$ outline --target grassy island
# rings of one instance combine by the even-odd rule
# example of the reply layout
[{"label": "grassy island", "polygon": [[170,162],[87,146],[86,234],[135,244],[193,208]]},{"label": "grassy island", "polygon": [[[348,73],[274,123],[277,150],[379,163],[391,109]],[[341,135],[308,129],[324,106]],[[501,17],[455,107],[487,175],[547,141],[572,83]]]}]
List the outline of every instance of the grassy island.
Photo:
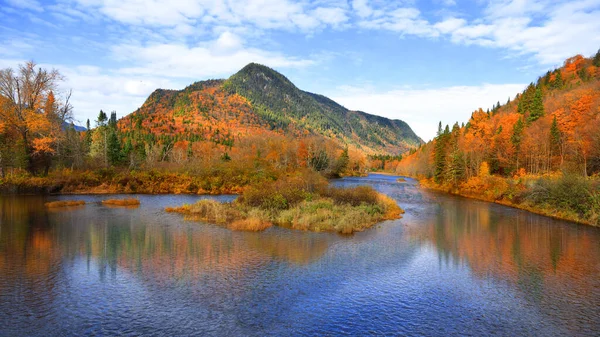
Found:
[{"label": "grassy island", "polygon": [[392,199],[367,186],[360,186],[352,188],[341,188],[331,187],[323,177],[313,172],[303,172],[278,179],[268,183],[248,187],[233,203],[222,203],[212,200],[201,200],[195,204],[169,208],[165,211],[184,214],[186,219],[202,221],[223,225],[232,230],[261,231],[273,225],[299,230],[322,231],[331,231],[347,234],[366,229],[381,221],[400,218],[403,211]]}]

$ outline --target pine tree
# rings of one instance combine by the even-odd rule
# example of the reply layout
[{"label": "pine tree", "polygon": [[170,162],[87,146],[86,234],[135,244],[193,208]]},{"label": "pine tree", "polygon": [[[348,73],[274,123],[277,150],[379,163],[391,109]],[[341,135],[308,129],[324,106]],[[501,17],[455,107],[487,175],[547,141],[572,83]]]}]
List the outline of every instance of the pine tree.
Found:
[{"label": "pine tree", "polygon": [[110,127],[108,132],[107,147],[107,154],[108,160],[111,165],[115,166],[120,164],[122,160],[122,154],[121,143],[118,135],[118,131],[114,128]]},{"label": "pine tree", "polygon": [[439,132],[439,136],[435,138],[434,155],[434,181],[437,183],[442,183],[446,169],[446,144],[448,139],[449,133],[449,128],[447,124],[444,132],[441,132],[441,123],[440,121]]},{"label": "pine tree", "polygon": [[564,84],[564,83],[560,69],[557,69],[554,81],[552,83],[551,87],[554,89],[561,89]]},{"label": "pine tree", "polygon": [[517,111],[521,114],[526,114],[530,112],[531,106],[536,90],[535,86],[531,82],[530,84],[520,97],[520,98]]},{"label": "pine tree", "polygon": [[108,120],[106,113],[103,112],[103,110],[100,110],[99,114],[97,118],[96,123],[97,127],[100,127],[106,125],[106,121]]},{"label": "pine tree", "polygon": [[597,53],[595,55],[593,59],[593,65],[597,67],[600,67],[600,48]]},{"label": "pine tree", "polygon": [[88,152],[89,152],[92,142],[92,132],[89,119],[88,118],[86,124],[85,139],[85,151]]},{"label": "pine tree", "polygon": [[349,163],[349,159],[348,148],[345,148],[342,152],[340,156],[337,160],[335,164],[335,166],[332,173],[338,176],[343,173],[346,169]]},{"label": "pine tree", "polygon": [[116,127],[117,121],[116,111],[112,111],[111,114],[109,122],[109,126]]},{"label": "pine tree", "polygon": [[531,104],[530,112],[528,118],[528,122],[532,122],[535,121],[541,117],[544,116],[544,110],[542,93],[541,88],[537,88]]}]

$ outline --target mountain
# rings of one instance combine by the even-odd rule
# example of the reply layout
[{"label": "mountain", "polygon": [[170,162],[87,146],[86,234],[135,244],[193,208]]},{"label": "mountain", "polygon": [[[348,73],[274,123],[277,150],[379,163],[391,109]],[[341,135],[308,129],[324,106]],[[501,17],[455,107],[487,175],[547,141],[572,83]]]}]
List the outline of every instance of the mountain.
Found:
[{"label": "mountain", "polygon": [[450,183],[454,185],[480,176],[482,172],[511,178],[517,176],[541,175],[559,171],[584,176],[600,176],[600,50],[592,59],[577,55],[566,60],[562,67],[549,71],[530,84],[512,100],[502,104],[496,103],[491,111],[475,110],[467,124],[441,127],[436,138],[411,155],[404,157],[398,168],[400,173],[434,178],[437,184]]},{"label": "mountain", "polygon": [[199,141],[208,140],[221,144],[230,145],[246,136],[260,134],[279,134],[297,137],[323,137],[334,142],[343,147],[349,146],[367,154],[401,154],[422,144],[421,140],[406,123],[400,120],[393,120],[359,111],[352,111],[324,96],[300,90],[283,75],[272,69],[252,62],[226,80],[212,80],[196,82],[182,90],[169,90],[157,89],[148,98],[141,108],[119,121],[120,128],[125,131],[137,129],[147,133],[150,138],[175,137],[179,140]]}]

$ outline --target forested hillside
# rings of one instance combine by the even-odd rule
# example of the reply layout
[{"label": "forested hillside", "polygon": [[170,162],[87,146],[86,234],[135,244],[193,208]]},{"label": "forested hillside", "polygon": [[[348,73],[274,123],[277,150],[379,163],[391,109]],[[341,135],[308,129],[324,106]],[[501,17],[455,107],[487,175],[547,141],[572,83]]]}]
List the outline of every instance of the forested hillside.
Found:
[{"label": "forested hillside", "polygon": [[[289,151],[298,152],[301,143],[312,143],[308,151],[317,154],[329,148],[348,149],[357,153],[368,154],[400,154],[421,144],[420,140],[404,122],[348,110],[324,96],[308,93],[300,90],[281,74],[267,67],[256,64],[250,64],[226,80],[213,80],[197,82],[180,91],[158,89],[151,95],[140,109],[120,120],[118,124],[124,143],[131,143],[131,147],[142,146],[159,147],[148,150],[161,152],[165,160],[180,162],[187,157],[211,156],[240,157],[255,156],[258,144],[278,139],[269,149],[262,149],[264,155],[285,156],[289,163]],[[311,158],[300,158],[303,163]]]},{"label": "forested hillside", "polygon": [[[140,108],[119,120],[115,111],[108,114],[101,110],[94,121],[88,121],[84,133],[70,123],[72,108],[68,100],[70,93],[57,91],[63,78],[58,71],[43,69],[31,62],[17,68],[2,70],[0,88],[0,176],[8,179],[10,189],[30,190],[17,186],[26,185],[35,188],[41,185],[47,190],[84,190],[91,186],[98,189],[104,180],[110,181],[105,191],[155,191],[224,192],[238,192],[242,186],[299,170],[310,169],[331,177],[364,174],[369,170],[389,167],[389,161],[422,143],[406,123],[347,109],[323,96],[301,91],[282,75],[264,65],[250,64],[227,80],[211,80],[196,82],[181,90],[155,90]],[[171,182],[159,182],[151,176],[140,178],[137,172],[161,170],[184,175],[161,177]],[[28,178],[49,175],[53,178],[37,181]],[[95,172],[92,176],[85,175],[88,170]]]},{"label": "forested hillside", "polygon": [[[586,58],[580,55],[567,59],[562,67],[548,72],[529,85],[511,101],[495,104],[493,109],[486,111],[477,109],[466,124],[443,127],[440,123],[436,138],[404,158],[397,167],[397,172],[432,179],[431,184],[468,195],[485,195],[486,199],[516,202],[527,201],[542,203],[564,209],[573,209],[582,217],[589,217],[600,209],[600,193],[598,189],[597,179],[600,172],[600,50],[593,58]],[[569,193],[578,193],[577,197]]]}]

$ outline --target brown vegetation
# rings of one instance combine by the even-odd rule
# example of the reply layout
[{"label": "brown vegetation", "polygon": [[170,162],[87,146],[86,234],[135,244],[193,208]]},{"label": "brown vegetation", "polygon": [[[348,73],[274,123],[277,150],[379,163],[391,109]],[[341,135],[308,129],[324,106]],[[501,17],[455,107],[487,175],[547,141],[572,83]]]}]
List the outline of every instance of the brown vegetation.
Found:
[{"label": "brown vegetation", "polygon": [[424,185],[466,196],[502,203],[569,220],[598,225],[600,185],[597,180],[600,175],[600,74],[595,63],[600,57],[600,51],[595,59],[585,58],[580,55],[567,59],[563,67],[550,71],[529,86],[513,100],[502,105],[498,102],[492,110],[477,109],[467,124],[442,127],[440,122],[437,137],[403,159],[397,167],[397,173],[421,178]]},{"label": "brown vegetation", "polygon": [[250,186],[236,201],[229,203],[222,203],[212,200],[202,200],[194,204],[175,208],[169,207],[165,211],[186,214],[186,219],[204,221],[224,225],[233,230],[241,230],[260,231],[274,225],[300,230],[321,231],[332,231],[347,234],[366,229],[383,220],[398,219],[403,212],[393,199],[376,192],[372,187],[361,186],[347,189],[328,187],[325,179],[315,173],[308,171],[301,174],[291,175],[261,186]]},{"label": "brown vegetation", "polygon": [[104,200],[103,199],[102,204],[106,205],[115,206],[139,206],[141,202],[137,199],[133,198],[126,198],[124,199],[110,199]]},{"label": "brown vegetation", "polygon": [[46,208],[53,208],[68,207],[85,205],[87,203],[84,201],[80,200],[76,201],[74,200],[70,200],[68,201],[60,201],[48,202],[44,204]]}]

